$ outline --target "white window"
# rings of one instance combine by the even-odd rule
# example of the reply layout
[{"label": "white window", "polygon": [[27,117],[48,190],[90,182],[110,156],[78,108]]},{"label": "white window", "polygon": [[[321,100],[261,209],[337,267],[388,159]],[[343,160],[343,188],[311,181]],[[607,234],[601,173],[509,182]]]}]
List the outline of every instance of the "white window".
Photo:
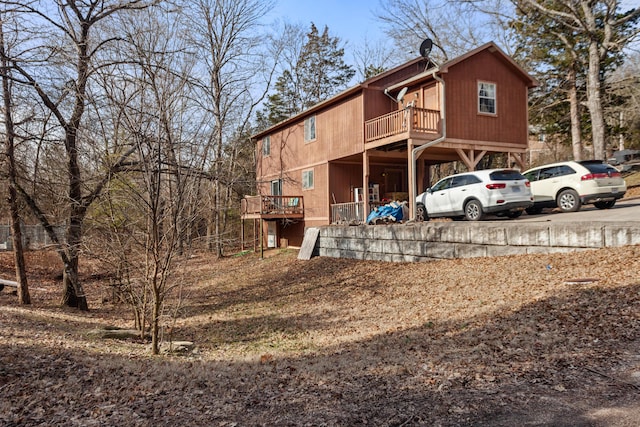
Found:
[{"label": "white window", "polygon": [[305,119],[304,126],[305,141],[312,141],[316,139],[316,116],[312,116]]},{"label": "white window", "polygon": [[483,113],[492,114],[496,114],[496,84],[492,83],[482,82],[478,82],[478,112]]},{"label": "white window", "polygon": [[265,136],[262,140],[262,153],[264,157],[266,157],[270,155],[270,136]]},{"label": "white window", "polygon": [[271,181],[271,195],[281,196],[282,194],[282,181],[283,180],[280,179]]},{"label": "white window", "polygon": [[302,188],[305,189],[313,189],[314,187],[314,171],[315,170],[311,169],[310,170],[306,170],[302,172]]}]

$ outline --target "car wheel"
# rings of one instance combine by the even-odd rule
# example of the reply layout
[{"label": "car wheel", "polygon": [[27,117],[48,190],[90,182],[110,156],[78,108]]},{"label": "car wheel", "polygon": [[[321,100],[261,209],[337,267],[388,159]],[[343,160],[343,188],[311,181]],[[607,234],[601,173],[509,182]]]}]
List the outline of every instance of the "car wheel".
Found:
[{"label": "car wheel", "polygon": [[429,220],[426,208],[423,203],[418,203],[416,206],[416,221],[420,222]]},{"label": "car wheel", "polygon": [[527,208],[526,209],[527,214],[532,215],[536,215],[541,213],[543,209],[543,208],[538,206],[535,206]]},{"label": "car wheel", "polygon": [[571,189],[563,190],[558,196],[557,201],[557,206],[564,212],[575,212],[579,210],[581,206],[581,202],[577,192]]},{"label": "car wheel", "polygon": [[513,219],[517,218],[521,216],[523,211],[521,210],[517,210],[519,211],[512,211],[507,213],[507,216],[512,219]]},{"label": "car wheel", "polygon": [[465,206],[464,210],[466,219],[470,221],[477,221],[481,220],[483,215],[483,211],[482,206],[480,202],[476,200],[470,200]]},{"label": "car wheel", "polygon": [[608,209],[612,208],[615,205],[616,201],[614,200],[610,200],[612,201],[606,201],[598,202],[594,203],[594,206],[599,209]]}]

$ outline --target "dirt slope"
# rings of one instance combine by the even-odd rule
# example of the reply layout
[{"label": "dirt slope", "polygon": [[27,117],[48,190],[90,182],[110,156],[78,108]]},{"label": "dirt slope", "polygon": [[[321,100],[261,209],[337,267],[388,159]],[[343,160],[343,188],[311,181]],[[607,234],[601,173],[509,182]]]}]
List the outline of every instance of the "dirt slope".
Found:
[{"label": "dirt slope", "polygon": [[[92,339],[85,332],[100,325],[132,326],[128,308],[110,302],[108,287],[91,277],[103,277],[98,264],[84,262],[84,277],[92,311],[86,314],[58,307],[59,288],[56,259],[43,253],[30,256],[33,307],[20,307],[6,289],[0,293],[0,417],[1,426],[65,425],[178,426],[310,425],[443,426],[476,425],[633,426],[640,417],[640,246],[575,253],[442,261],[417,264],[397,264],[316,258],[305,262],[296,260],[294,251],[272,252],[263,261],[253,255],[215,260],[203,255],[190,259],[180,319],[172,331],[173,337],[195,341],[198,350],[183,356],[149,357],[147,343]],[[0,270],[11,278],[10,259],[1,254]]]}]

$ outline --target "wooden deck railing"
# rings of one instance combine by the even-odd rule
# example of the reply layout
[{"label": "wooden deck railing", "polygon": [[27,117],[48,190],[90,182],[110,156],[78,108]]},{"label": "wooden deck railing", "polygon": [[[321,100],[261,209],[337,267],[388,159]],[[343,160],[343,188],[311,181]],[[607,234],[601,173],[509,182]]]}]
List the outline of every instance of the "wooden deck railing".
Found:
[{"label": "wooden deck railing", "polygon": [[369,142],[406,132],[439,133],[440,125],[440,112],[436,110],[425,109],[416,107],[408,107],[402,110],[392,112],[365,122],[365,142]]},{"label": "wooden deck railing", "polygon": [[246,196],[241,200],[241,215],[245,217],[250,216],[287,217],[302,217],[304,214],[304,205],[302,196],[286,196],[264,195]]},{"label": "wooden deck railing", "polygon": [[364,202],[349,202],[345,203],[331,204],[331,224],[363,224],[365,220],[364,215]]}]

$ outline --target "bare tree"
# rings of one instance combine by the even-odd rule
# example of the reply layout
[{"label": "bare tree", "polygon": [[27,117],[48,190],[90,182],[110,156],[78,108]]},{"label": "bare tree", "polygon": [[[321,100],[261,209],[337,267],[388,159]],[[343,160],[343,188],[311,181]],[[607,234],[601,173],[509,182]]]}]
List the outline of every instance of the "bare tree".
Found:
[{"label": "bare tree", "polygon": [[[103,200],[100,219],[108,241],[109,259],[116,268],[119,288],[134,309],[136,325],[144,335],[148,325],[151,335],[153,353],[158,354],[162,329],[166,324],[167,313],[176,313],[169,309],[169,296],[184,286],[184,281],[179,279],[181,262],[187,258],[189,251],[186,238],[199,212],[191,207],[198,205],[200,181],[207,147],[202,141],[205,116],[199,111],[191,79],[195,71],[196,57],[181,34],[183,29],[178,12],[157,8],[133,17],[122,17],[118,31],[126,37],[130,49],[121,52],[125,66],[118,70],[120,85],[116,88],[105,85],[104,90],[113,106],[112,121],[135,147],[135,154],[126,173],[122,173],[113,181]],[[111,79],[108,73],[103,80],[107,84]]]},{"label": "bare tree", "polygon": [[18,203],[18,194],[16,189],[17,177],[15,150],[15,131],[13,119],[13,102],[10,87],[9,70],[7,56],[7,52],[8,48],[5,42],[4,31],[4,22],[7,16],[6,12],[0,15],[0,62],[2,78],[2,93],[4,109],[4,121],[6,133],[5,148],[5,152],[8,165],[9,191],[9,201],[11,216],[11,226],[13,247],[16,273],[18,298],[20,304],[30,304],[31,300],[29,290],[22,241],[21,221]]},{"label": "bare tree", "polygon": [[[514,8],[504,9],[504,4],[498,0],[485,1],[437,0],[381,0],[376,17],[383,25],[385,33],[395,42],[397,55],[403,60],[418,57],[418,48],[423,40],[427,38],[432,39],[435,48],[432,53],[433,59],[442,62],[462,54],[490,40],[504,41],[501,45],[508,49],[505,21],[498,18]],[[486,13],[489,9],[493,13]]]},{"label": "bare tree", "polygon": [[[250,121],[256,108],[264,98],[275,68],[274,58],[269,58],[263,46],[264,37],[259,32],[261,19],[271,7],[271,1],[247,0],[197,0],[187,13],[191,20],[191,42],[202,62],[200,81],[202,111],[212,119],[207,143],[210,148],[210,172],[213,181],[212,196],[213,201],[210,234],[211,249],[219,256],[223,255],[223,243],[221,238],[227,226],[227,211],[233,201],[229,197],[230,193],[225,187],[231,180],[236,164],[234,159],[238,152],[235,146],[229,144],[238,135],[246,135]],[[227,152],[231,157],[229,162],[225,162]]]},{"label": "bare tree", "polygon": [[365,39],[360,47],[356,48],[353,54],[356,65],[356,72],[360,81],[363,81],[385,71],[391,66],[396,64],[392,62],[396,59],[394,50],[385,44],[378,42],[372,42],[367,39]]},{"label": "bare tree", "polygon": [[616,100],[608,110],[607,122],[614,130],[612,146],[619,150],[640,148],[640,53],[631,53],[625,57],[625,62],[606,82],[605,96]]},{"label": "bare tree", "polygon": [[38,202],[37,195],[29,193],[28,188],[20,187],[19,191],[52,240],[58,244],[58,251],[64,266],[63,275],[64,289],[63,304],[88,310],[86,297],[78,276],[79,259],[83,233],[83,223],[89,207],[100,194],[105,184],[131,152],[110,153],[117,159],[100,178],[88,181],[83,176],[82,154],[83,140],[82,128],[93,76],[98,69],[112,63],[112,59],[100,56],[109,48],[120,41],[118,37],[111,37],[99,31],[99,25],[119,14],[145,9],[158,0],[111,0],[69,1],[57,0],[49,2],[17,1],[2,1],[3,4],[13,6],[21,17],[23,26],[17,30],[29,38],[22,53],[8,59],[12,73],[8,76],[16,83],[29,87],[44,110],[48,111],[57,124],[56,133],[48,136],[48,141],[55,141],[57,133],[61,135],[61,144],[65,159],[66,195],[65,199],[66,227],[64,242],[57,236],[49,216]]}]

